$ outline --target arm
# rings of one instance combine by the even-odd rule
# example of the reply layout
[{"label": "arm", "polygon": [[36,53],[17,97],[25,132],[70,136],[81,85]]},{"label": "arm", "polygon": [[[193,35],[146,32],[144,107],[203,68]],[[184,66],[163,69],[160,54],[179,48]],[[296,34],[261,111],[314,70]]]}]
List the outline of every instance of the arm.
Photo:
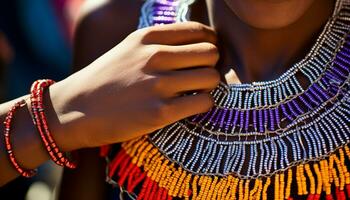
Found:
[{"label": "arm", "polygon": [[[26,99],[27,101],[28,108],[18,109],[14,116],[12,123],[11,137],[11,141],[14,147],[14,153],[20,165],[25,168],[30,169],[36,168],[43,163],[47,161],[49,157],[42,143],[35,127],[32,122],[30,114],[30,104],[28,100],[29,96],[27,95],[0,105],[0,120],[3,122],[7,113],[14,104],[22,99]],[[46,107],[46,116],[51,130],[54,135],[56,142],[60,147],[62,151],[70,151],[79,148],[79,143],[73,143],[66,137],[69,132],[68,126],[61,123],[58,119],[60,114],[55,110],[60,109],[59,104],[63,104],[64,99],[60,82],[57,85],[50,88],[50,92],[46,92],[44,95],[44,99]],[[3,136],[4,127],[1,123],[0,130],[0,187],[18,176],[18,173],[14,169],[8,159],[4,145],[4,134]]]},{"label": "arm", "polygon": [[[147,134],[188,116],[208,111],[213,104],[209,91],[216,87],[219,82],[219,76],[214,67],[218,59],[218,52],[215,44],[217,39],[214,32],[210,27],[197,23],[191,22],[151,27],[136,31],[130,34],[122,41],[86,67],[50,87],[48,91],[44,93],[49,126],[58,145],[63,151],[70,151],[126,141]],[[14,152],[19,163],[25,168],[34,168],[47,160],[31,122],[28,111],[23,109],[14,116],[18,119],[14,124],[13,134]],[[1,164],[0,185],[5,184],[16,176],[6,158],[3,148],[0,154]],[[2,104],[0,116],[4,117],[6,112],[10,108],[10,104]],[[99,56],[100,52],[95,52],[93,57],[85,56],[90,59]],[[85,65],[88,60],[79,60],[82,62],[75,66]],[[199,91],[191,95],[182,95],[191,91]]]},{"label": "arm", "polygon": [[[114,46],[122,41],[125,37],[136,29],[138,17],[138,8],[140,5],[135,1],[122,1],[117,4],[112,2],[92,5],[84,5],[82,18],[79,21],[75,35],[74,48],[74,64],[73,68],[75,72],[88,64]],[[73,170],[65,169],[60,186],[59,199],[65,200],[76,199],[96,200],[107,199],[107,184],[105,181],[105,160],[99,156],[99,148],[91,148],[89,149],[79,150],[79,165],[77,169]],[[130,5],[120,5],[122,2],[126,2]],[[127,18],[130,20],[116,20],[121,18]],[[134,13],[130,16],[127,16],[131,13]]]}]

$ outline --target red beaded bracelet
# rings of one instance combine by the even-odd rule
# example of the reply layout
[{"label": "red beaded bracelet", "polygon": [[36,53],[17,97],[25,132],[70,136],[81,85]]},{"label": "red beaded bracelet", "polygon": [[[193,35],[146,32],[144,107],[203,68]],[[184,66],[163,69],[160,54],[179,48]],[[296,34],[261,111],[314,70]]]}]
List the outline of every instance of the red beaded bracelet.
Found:
[{"label": "red beaded bracelet", "polygon": [[56,164],[70,168],[76,168],[76,163],[69,160],[65,153],[61,152],[56,143],[50,131],[44,111],[43,97],[44,89],[48,88],[50,85],[55,84],[53,80],[46,79],[44,80],[39,80],[34,82],[31,88],[31,105],[34,125],[36,126],[42,140],[51,158]]},{"label": "red beaded bracelet", "polygon": [[27,177],[31,177],[35,175],[37,171],[38,170],[31,170],[33,169],[28,170],[21,167],[18,163],[14,155],[13,150],[13,149],[10,138],[11,134],[11,123],[16,110],[22,107],[26,106],[26,104],[25,100],[23,100],[21,101],[16,103],[9,111],[6,116],[4,123],[5,129],[4,128],[4,133],[5,147],[10,161],[14,167],[18,172],[21,176]]}]

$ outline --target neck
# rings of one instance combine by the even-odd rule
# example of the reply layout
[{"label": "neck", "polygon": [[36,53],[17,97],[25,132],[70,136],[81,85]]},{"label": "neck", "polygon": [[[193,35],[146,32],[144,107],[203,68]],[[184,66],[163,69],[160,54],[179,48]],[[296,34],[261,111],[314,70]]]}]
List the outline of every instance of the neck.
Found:
[{"label": "neck", "polygon": [[221,59],[218,66],[226,66],[219,69],[225,73],[232,69],[235,71],[242,82],[260,81],[275,78],[281,74],[293,64],[302,58],[308,51],[332,13],[334,6],[334,1],[328,0],[323,0],[315,1],[303,16],[294,23],[286,27],[275,29],[261,29],[255,28],[241,21],[230,9],[223,0],[218,1],[214,0],[207,0],[209,20],[211,24],[217,31],[221,46]]}]

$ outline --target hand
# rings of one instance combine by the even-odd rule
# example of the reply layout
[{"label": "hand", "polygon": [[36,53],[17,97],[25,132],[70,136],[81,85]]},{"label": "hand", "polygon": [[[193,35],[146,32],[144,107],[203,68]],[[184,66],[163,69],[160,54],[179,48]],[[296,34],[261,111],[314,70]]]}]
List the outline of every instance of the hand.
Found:
[{"label": "hand", "polygon": [[[62,127],[62,135],[58,137],[66,140],[75,140],[62,142],[67,144],[75,142],[68,149],[97,146],[125,141],[149,133],[188,116],[208,111],[213,104],[209,91],[218,85],[220,78],[219,73],[214,69],[219,57],[216,42],[216,34],[211,28],[196,22],[188,22],[150,27],[135,31],[119,44],[87,67],[55,85],[50,88],[51,101]],[[189,95],[183,95],[193,91],[197,93]]]}]

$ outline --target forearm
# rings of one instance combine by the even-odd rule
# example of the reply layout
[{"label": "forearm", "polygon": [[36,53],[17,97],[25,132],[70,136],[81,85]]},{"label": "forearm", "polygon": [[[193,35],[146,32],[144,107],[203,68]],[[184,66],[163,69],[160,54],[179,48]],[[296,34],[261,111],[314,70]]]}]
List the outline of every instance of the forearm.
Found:
[{"label": "forearm", "polygon": [[[48,154],[40,138],[40,136],[33,122],[30,111],[30,106],[29,95],[27,95],[0,105],[0,116],[1,122],[3,122],[7,113],[14,104],[22,99],[26,99],[28,109],[25,107],[18,109],[14,115],[11,126],[11,141],[15,156],[21,167],[28,169],[32,169],[36,168],[48,160],[49,158]],[[60,122],[58,114],[56,105],[63,104],[58,97],[58,86],[52,86],[49,91],[47,90],[44,94],[44,98],[45,112],[50,129],[56,142],[62,151],[70,151],[76,148],[67,136],[66,132],[62,131],[64,129],[64,125]],[[4,146],[4,126],[1,124],[0,131],[0,186],[2,186],[15,178],[19,175],[10,162]]]}]

